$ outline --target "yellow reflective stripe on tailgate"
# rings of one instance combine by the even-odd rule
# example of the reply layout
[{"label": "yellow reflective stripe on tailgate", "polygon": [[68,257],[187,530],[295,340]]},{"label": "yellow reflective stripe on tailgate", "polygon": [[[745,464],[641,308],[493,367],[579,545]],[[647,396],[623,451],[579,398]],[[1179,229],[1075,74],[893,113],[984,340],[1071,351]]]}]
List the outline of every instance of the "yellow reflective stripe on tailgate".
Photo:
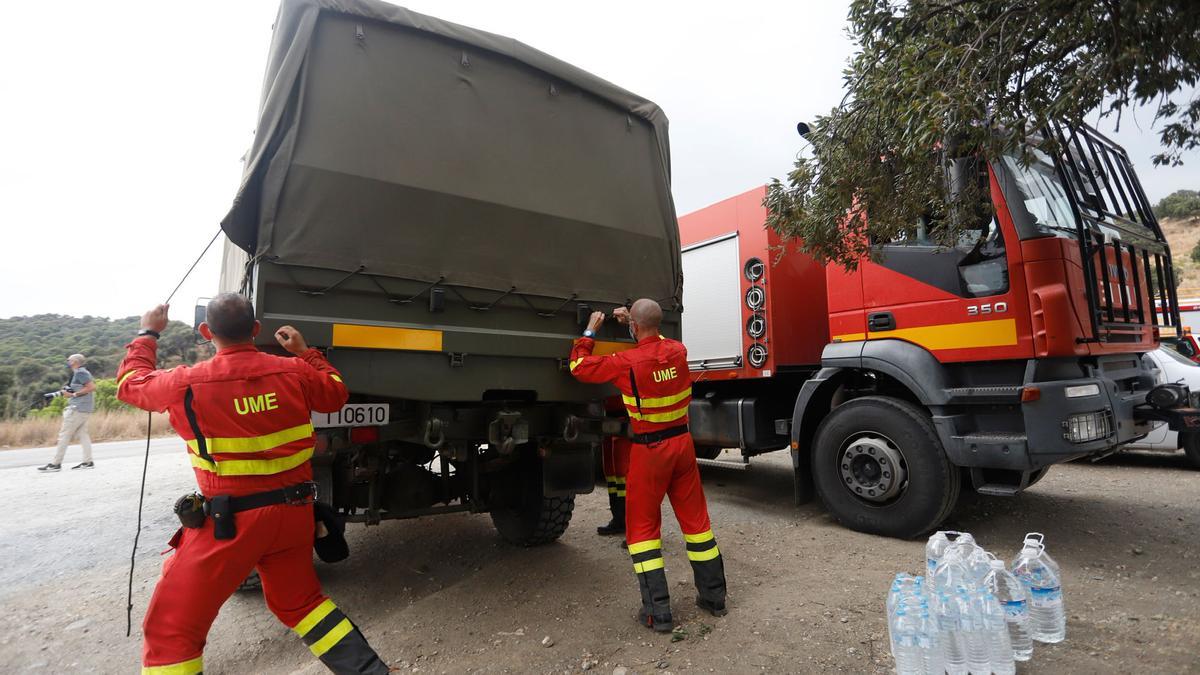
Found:
[{"label": "yellow reflective stripe on tailgate", "polygon": [[301,620],[293,629],[300,637],[304,637],[314,627],[334,610],[336,606],[331,599],[326,599]]},{"label": "yellow reflective stripe on tailgate", "polygon": [[[239,453],[262,452],[299,440],[310,438],[314,432],[313,425],[309,422],[301,425],[262,436],[234,438],[206,438],[208,453]],[[193,451],[198,452],[198,443],[193,439],[185,442]]]},{"label": "yellow reflective stripe on tailgate", "polygon": [[201,656],[184,662],[163,666],[148,666],[141,668],[142,675],[199,675],[203,670],[203,660]]},{"label": "yellow reflective stripe on tailgate", "polygon": [[298,466],[309,460],[313,453],[313,448],[308,448],[292,455],[275,459],[257,460],[224,460],[211,462],[189,452],[192,466],[222,476],[253,475],[270,475],[289,470]]},{"label": "yellow reflective stripe on tailgate", "polygon": [[677,410],[663,413],[639,413],[635,411],[627,411],[630,419],[652,422],[668,422],[680,419],[688,414],[688,408],[684,407]]},{"label": "yellow reflective stripe on tailgate", "polygon": [[434,330],[343,324],[333,324],[331,347],[350,347],[378,349],[428,351],[441,351],[443,346],[443,331]]},{"label": "yellow reflective stripe on tailgate", "polygon": [[348,618],[345,618],[335,626],[319,640],[310,646],[310,650],[315,656],[319,657],[323,655],[333,647],[354,628]]},{"label": "yellow reflective stripe on tailgate", "polygon": [[[692,389],[690,386],[682,392],[670,396],[654,398],[641,398],[640,403],[643,408],[657,408],[666,407],[677,403],[692,395]],[[627,405],[637,407],[638,403],[638,399],[632,396],[622,395],[623,402]]]}]

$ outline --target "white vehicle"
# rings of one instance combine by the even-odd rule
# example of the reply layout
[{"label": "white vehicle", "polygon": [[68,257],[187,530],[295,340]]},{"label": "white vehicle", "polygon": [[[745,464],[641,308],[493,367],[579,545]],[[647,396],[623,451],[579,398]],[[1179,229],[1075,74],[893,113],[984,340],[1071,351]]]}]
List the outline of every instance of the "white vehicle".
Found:
[{"label": "white vehicle", "polygon": [[[1200,392],[1200,365],[1188,359],[1170,347],[1162,347],[1142,356],[1148,368],[1155,373],[1156,383],[1175,382],[1186,384],[1195,399],[1196,392]],[[1146,437],[1128,444],[1126,449],[1183,450],[1191,464],[1200,469],[1200,433],[1180,433],[1170,430],[1166,423],[1159,423]]]}]

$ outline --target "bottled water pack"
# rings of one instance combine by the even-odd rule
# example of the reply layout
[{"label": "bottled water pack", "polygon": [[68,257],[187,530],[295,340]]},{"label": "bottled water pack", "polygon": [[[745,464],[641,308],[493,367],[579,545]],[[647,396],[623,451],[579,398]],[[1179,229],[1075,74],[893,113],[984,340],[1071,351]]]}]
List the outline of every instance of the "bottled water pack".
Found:
[{"label": "bottled water pack", "polygon": [[889,637],[898,672],[902,675],[948,674],[953,675],[984,674],[1011,675],[1016,672],[1015,661],[1028,661],[1033,655],[1033,640],[1052,644],[1065,639],[1065,615],[1062,602],[1061,569],[1045,551],[1044,538],[1040,533],[1027,533],[1022,549],[1008,569],[1003,562],[979,546],[968,532],[939,531],[929,538],[926,548],[926,575],[896,574],[886,599]]}]

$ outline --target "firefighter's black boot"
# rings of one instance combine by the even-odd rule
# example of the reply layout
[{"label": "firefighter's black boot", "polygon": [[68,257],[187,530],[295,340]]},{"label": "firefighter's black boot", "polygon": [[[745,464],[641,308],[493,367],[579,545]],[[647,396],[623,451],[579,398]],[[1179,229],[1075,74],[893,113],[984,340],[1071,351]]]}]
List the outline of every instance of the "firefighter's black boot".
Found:
[{"label": "firefighter's black boot", "polygon": [[[294,629],[301,634],[302,640],[329,670],[336,674],[385,675],[389,672],[389,668],[379,657],[356,626],[338,609],[330,604],[331,609],[313,625],[298,624]],[[314,613],[309,616],[320,616]]]},{"label": "firefighter's black boot", "polygon": [[718,617],[727,614],[726,602],[726,583],[723,565],[723,561],[711,530],[695,535],[685,535],[687,552],[693,570],[695,585],[698,591],[696,602],[697,606]]},{"label": "firefighter's black boot", "polygon": [[633,543],[629,548],[638,581],[642,599],[642,606],[638,614],[638,621],[658,632],[671,632],[674,628],[670,607],[669,590],[665,574],[660,539]]},{"label": "firefighter's black boot", "polygon": [[610,487],[609,501],[612,518],[608,524],[597,527],[597,533],[602,536],[609,536],[613,535],[624,534],[626,530],[625,517],[625,507],[624,484],[619,485],[619,492],[613,492],[613,488]]}]

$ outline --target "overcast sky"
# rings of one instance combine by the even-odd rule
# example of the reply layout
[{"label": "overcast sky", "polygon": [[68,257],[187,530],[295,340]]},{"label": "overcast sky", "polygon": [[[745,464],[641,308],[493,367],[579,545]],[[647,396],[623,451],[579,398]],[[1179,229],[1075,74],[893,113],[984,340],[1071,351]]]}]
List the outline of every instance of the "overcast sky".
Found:
[{"label": "overcast sky", "polygon": [[[0,272],[0,317],[47,313],[118,317],[136,314],[164,298],[215,231],[233,199],[241,174],[240,158],[251,142],[271,27],[277,8],[276,0],[57,2],[8,4],[0,28],[0,226],[6,238]],[[657,102],[670,118],[674,195],[680,215],[787,173],[799,145],[794,123],[827,110],[841,99],[841,71],[852,47],[845,36],[845,6],[838,2],[523,2],[414,0],[403,4],[414,10],[516,38]],[[1181,188],[1200,189],[1200,159],[1194,152],[1185,168],[1152,170],[1148,158],[1158,147],[1145,113],[1140,128],[1127,122],[1117,139],[1129,150],[1152,200]],[[216,291],[220,248],[216,245],[173,301],[172,317],[190,322],[192,302]]]}]

